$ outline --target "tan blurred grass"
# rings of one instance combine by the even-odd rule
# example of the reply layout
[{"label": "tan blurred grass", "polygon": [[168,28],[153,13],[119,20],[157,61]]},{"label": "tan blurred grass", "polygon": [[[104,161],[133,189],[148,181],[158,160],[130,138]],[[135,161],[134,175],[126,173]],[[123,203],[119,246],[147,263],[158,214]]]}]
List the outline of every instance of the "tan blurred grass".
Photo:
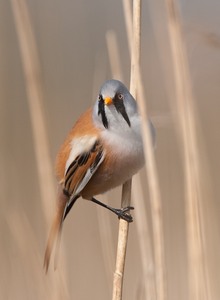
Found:
[{"label": "tan blurred grass", "polygon": [[199,123],[198,117],[195,113],[195,101],[193,96],[191,79],[185,46],[183,39],[179,15],[176,2],[173,0],[167,0],[166,3],[168,15],[168,26],[173,62],[176,96],[176,103],[179,119],[178,130],[182,141],[180,141],[183,151],[182,156],[183,156],[185,188],[186,213],[188,256],[188,273],[189,295],[189,299],[210,299],[209,280],[207,266],[207,259],[204,245],[204,227],[202,215],[202,199],[201,180],[200,176],[201,170],[199,155],[198,139],[197,135],[196,126],[198,127]]},{"label": "tan blurred grass", "polygon": [[[27,5],[25,0],[12,0],[11,4],[15,22],[23,67],[25,78],[25,84],[32,128],[32,132],[36,159],[36,166],[38,174],[42,212],[46,222],[47,228],[50,224],[51,216],[51,208],[56,198],[54,183],[53,172],[49,147],[45,113],[44,108],[43,92],[41,80],[41,73],[37,47]],[[28,248],[23,245],[28,242],[33,245],[31,238],[33,235],[28,228],[28,223],[25,224],[25,217],[22,221],[18,216],[14,215],[9,222],[9,224],[14,232],[14,236],[20,237],[21,246],[20,249]],[[50,280],[49,297],[53,299],[67,298],[68,292],[65,282],[66,280],[64,267],[57,277],[51,277]],[[33,269],[38,270],[41,281],[44,275],[43,272],[39,270],[39,266],[35,265]],[[26,240],[22,241],[25,236],[29,236],[29,241]],[[35,251],[39,248],[35,241]],[[22,253],[23,257],[26,254]]]}]

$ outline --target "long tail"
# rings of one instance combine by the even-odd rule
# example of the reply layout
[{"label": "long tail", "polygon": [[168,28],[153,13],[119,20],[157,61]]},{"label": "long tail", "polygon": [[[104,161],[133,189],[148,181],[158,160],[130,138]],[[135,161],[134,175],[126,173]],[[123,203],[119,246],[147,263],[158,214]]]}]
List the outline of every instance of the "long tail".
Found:
[{"label": "long tail", "polygon": [[52,225],[50,230],[46,248],[45,252],[44,261],[44,267],[47,273],[49,265],[52,251],[55,243],[56,241],[57,247],[58,250],[59,243],[62,227],[64,212],[66,208],[68,201],[68,197],[61,191],[58,196],[59,196],[57,210],[53,220]]}]

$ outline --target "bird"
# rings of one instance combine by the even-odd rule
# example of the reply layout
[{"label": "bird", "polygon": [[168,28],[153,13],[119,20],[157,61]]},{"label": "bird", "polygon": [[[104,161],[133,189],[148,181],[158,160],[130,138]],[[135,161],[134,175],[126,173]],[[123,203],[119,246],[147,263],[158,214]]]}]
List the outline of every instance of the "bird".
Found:
[{"label": "bird", "polygon": [[[129,212],[133,207],[129,206],[124,208],[117,209],[109,206],[99,201],[95,197],[123,184],[142,168],[145,162],[142,137],[141,132],[141,117],[138,110],[137,103],[124,84],[118,80],[112,79],[104,82],[100,89],[94,105],[81,115],[71,130],[61,147],[56,159],[55,169],[58,182],[57,208],[54,217],[47,242],[44,259],[44,266],[47,272],[49,266],[51,254],[55,243],[59,243],[63,222],[74,204],[79,197],[93,202],[106,208],[114,213],[119,217],[129,222],[133,220]],[[155,135],[155,131],[151,122],[149,122],[150,129],[153,141]]]}]

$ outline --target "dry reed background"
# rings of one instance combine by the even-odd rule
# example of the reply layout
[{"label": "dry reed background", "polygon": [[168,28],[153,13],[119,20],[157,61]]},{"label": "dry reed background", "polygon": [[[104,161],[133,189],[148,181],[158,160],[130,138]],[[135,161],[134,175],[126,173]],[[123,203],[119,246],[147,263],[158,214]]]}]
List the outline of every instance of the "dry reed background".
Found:
[{"label": "dry reed background", "polygon": [[[118,221],[115,217],[85,201],[78,201],[64,225],[61,259],[56,272],[51,269],[47,277],[42,270],[43,253],[48,230],[45,208],[42,204],[35,152],[31,118],[26,93],[24,75],[11,1],[0,0],[0,134],[1,138],[0,165],[1,190],[0,213],[1,242],[0,265],[1,274],[0,299],[111,299],[112,283],[116,246]],[[94,1],[90,2],[82,1],[34,1],[28,0],[28,4],[39,57],[43,105],[45,111],[51,159],[54,160],[56,152],[66,133],[81,112],[85,110],[96,96],[98,87],[106,79],[112,77],[105,37],[107,30],[115,30],[124,81],[128,86],[129,78],[130,58],[122,7],[118,1]],[[190,270],[198,270],[199,266],[193,263],[187,267],[187,236],[189,220],[185,215],[185,197],[184,172],[181,137],[179,126],[179,112],[171,100],[175,94],[175,78],[172,69],[173,56],[170,47],[165,5],[165,1],[143,1],[142,16],[142,53],[141,57],[144,87],[148,106],[148,111],[157,129],[157,139],[156,160],[162,198],[165,245],[166,275],[168,299],[175,300],[192,300],[187,284],[190,277]],[[207,277],[205,283],[209,286],[207,299],[216,300],[220,297],[220,277],[219,196],[220,142],[218,133],[220,104],[218,99],[220,95],[219,75],[220,77],[220,23],[219,18],[220,4],[213,0],[208,2],[196,1],[192,3],[180,2],[184,41],[187,47],[195,104],[198,139],[198,159],[200,167],[202,226],[202,238],[204,245],[204,255],[202,261],[207,268]],[[124,299],[146,299],[144,288],[147,278],[151,279],[154,272],[151,260],[147,269],[143,274],[142,265],[143,249],[139,243],[139,234],[134,223],[130,228],[124,287]],[[149,228],[143,228],[143,232],[152,232],[149,200],[145,172],[141,171],[141,182],[146,201]],[[120,189],[106,196],[113,206],[118,206],[120,202]],[[54,204],[53,199],[48,199],[47,208],[52,211]],[[137,207],[140,195],[135,195]]]}]

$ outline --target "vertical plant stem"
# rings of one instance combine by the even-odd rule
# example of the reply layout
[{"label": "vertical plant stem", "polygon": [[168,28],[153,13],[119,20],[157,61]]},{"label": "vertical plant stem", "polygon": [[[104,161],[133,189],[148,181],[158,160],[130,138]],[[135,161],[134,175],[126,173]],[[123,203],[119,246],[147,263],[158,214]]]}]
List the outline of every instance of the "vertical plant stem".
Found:
[{"label": "vertical plant stem", "polygon": [[138,82],[138,75],[140,68],[140,58],[141,38],[141,0],[133,0],[133,33],[132,46],[131,51],[132,49],[131,56],[131,63],[130,84],[130,92],[136,100],[137,96]]},{"label": "vertical plant stem", "polygon": [[[116,267],[114,275],[113,286],[113,293],[112,300],[122,300],[122,292],[124,272],[125,261],[127,244],[129,227],[129,223],[122,219],[120,219],[119,223],[118,246],[117,250]],[[131,66],[130,87],[130,91],[135,99],[137,94],[137,76],[138,66],[140,59],[140,31],[141,25],[140,27],[141,0],[133,0],[133,38],[132,45]],[[131,195],[131,191],[132,179],[130,179],[123,185],[122,192],[121,207],[130,206]]]},{"label": "vertical plant stem", "polygon": [[131,56],[132,42],[132,9],[131,1],[129,0],[122,0],[123,6],[124,16],[125,20],[126,30],[128,42],[128,47],[129,53]]},{"label": "vertical plant stem", "polygon": [[[117,248],[116,265],[113,280],[113,293],[112,300],[121,300],[122,298],[123,281],[125,264],[126,252],[128,237],[129,228],[129,224],[126,220],[120,219],[119,224],[118,243]],[[129,180],[123,185],[122,190],[122,205],[126,205],[121,207],[124,207],[129,206],[130,204],[131,192],[131,180]]]},{"label": "vertical plant stem", "polygon": [[148,177],[149,191],[151,208],[152,224],[153,232],[154,252],[155,270],[156,292],[156,300],[163,300],[167,298],[166,274],[165,259],[164,239],[163,228],[162,208],[160,190],[158,177],[155,160],[152,147],[152,140],[149,125],[146,121],[147,119],[147,114],[146,105],[144,100],[143,85],[141,85],[141,79],[139,75],[138,80],[140,84],[139,91],[139,106],[142,118],[146,122],[142,122],[142,133],[144,146],[144,150],[146,162],[146,169]]},{"label": "vertical plant stem", "polygon": [[113,30],[109,30],[106,34],[106,40],[108,53],[109,61],[111,69],[111,72],[113,76],[113,78],[123,81],[123,78],[121,66],[119,53],[116,35],[114,31]]},{"label": "vertical plant stem", "polygon": [[[134,225],[135,225],[137,229],[139,248],[140,246],[141,261],[143,272],[141,279],[140,286],[143,287],[143,291],[146,299],[156,300],[156,296],[153,255],[152,250],[147,215],[145,207],[145,199],[141,182],[141,178],[140,174],[137,174],[134,179],[135,181],[132,187],[132,191],[135,209],[135,214],[136,216]],[[116,35],[114,31],[107,31],[106,38],[110,64],[113,77],[119,79],[123,81],[123,77],[122,72],[120,61],[119,52],[117,45]],[[124,13],[127,20],[126,25],[127,31],[131,33],[127,35],[128,37],[130,48],[132,43],[132,20],[130,0],[123,0],[124,9]],[[105,253],[108,253],[110,248],[105,250]]]},{"label": "vertical plant stem", "polygon": [[[156,164],[153,153],[151,135],[147,122],[142,122],[142,133],[144,145],[144,149],[146,160],[146,169],[148,177],[149,191],[151,206],[152,223],[153,231],[154,250],[155,270],[156,292],[155,291],[155,283],[150,274],[148,265],[146,262],[144,268],[145,280],[149,281],[145,286],[145,294],[148,298],[153,299],[166,299],[167,295],[166,286],[166,270],[165,266],[164,243],[163,225],[162,214],[162,209],[160,191],[157,172],[156,168]],[[137,69],[136,74],[137,77],[136,80],[139,83],[138,88],[138,102],[142,119],[143,120],[147,120],[147,105],[146,107],[144,92],[141,74],[140,66],[140,62],[136,62]],[[144,223],[147,223],[146,216],[140,211],[138,207],[136,210],[138,218],[136,221],[138,227],[139,233]],[[130,35],[128,31],[129,31],[129,0],[123,0],[124,8],[125,12],[125,16],[127,27],[127,31],[128,39]],[[141,252],[143,252],[143,247],[146,243],[145,244],[142,239],[140,242]],[[150,261],[148,263],[150,264],[153,260],[150,253],[149,254]],[[141,220],[146,221],[141,224]],[[137,24],[133,26],[139,26]],[[147,246],[145,250],[147,251]],[[145,259],[143,261],[147,262]],[[151,249],[148,250],[151,252]],[[140,61],[140,55],[139,58]]]},{"label": "vertical plant stem", "polygon": [[45,117],[43,107],[43,94],[40,76],[40,65],[37,51],[37,47],[33,32],[28,9],[25,0],[11,0],[19,43],[24,73],[28,104],[31,117],[32,130],[33,134],[35,155],[36,155],[38,175],[40,186],[42,206],[46,221],[49,223],[51,207],[51,203],[53,203],[55,198],[55,190],[53,178],[53,174],[47,134]]},{"label": "vertical plant stem", "polygon": [[[40,74],[40,65],[37,50],[37,45],[35,39],[28,8],[25,0],[11,0],[11,4],[14,17],[20,50],[25,80],[28,104],[31,118],[34,146],[37,164],[38,177],[40,185],[40,189],[42,210],[46,222],[49,226],[52,211],[51,204],[55,202],[56,196],[53,175],[53,170],[49,151],[49,147],[46,124],[46,120],[43,107],[43,92]],[[64,282],[66,282],[65,277],[65,273],[60,272],[58,277],[54,278],[51,282],[51,286],[50,290],[51,294],[50,298],[55,300],[68,298],[68,293]]]},{"label": "vertical plant stem", "polygon": [[208,285],[208,281],[206,261],[204,250],[202,226],[202,216],[201,211],[202,207],[201,202],[200,170],[197,138],[196,125],[196,121],[194,109],[194,99],[192,91],[189,67],[184,42],[183,42],[179,15],[177,9],[176,4],[174,0],[165,0],[168,17],[168,28],[169,32],[175,78],[177,108],[179,113],[179,120],[180,132],[182,137],[184,166],[185,170],[186,208],[186,219],[188,244],[189,280],[189,299],[198,300],[204,299],[205,300],[210,299]]},{"label": "vertical plant stem", "polygon": [[[154,157],[152,151],[151,133],[149,131],[148,125],[146,121],[142,122],[142,126],[144,141],[144,148],[146,160],[147,162],[151,161],[150,168],[146,163],[146,169],[148,176],[149,188],[151,203],[151,208],[153,227],[153,234],[155,258],[155,263],[154,263],[148,227],[147,215],[145,211],[145,207],[143,194],[140,182],[140,175],[138,174],[136,182],[133,188],[134,195],[138,195],[138,204],[134,196],[134,203],[137,203],[135,206],[137,231],[139,236],[139,241],[143,271],[143,278],[144,294],[147,299],[156,299],[157,295],[164,295],[166,287],[165,278],[164,245],[163,230],[162,232],[163,225],[161,211],[161,201],[160,192]],[[147,120],[147,107],[145,101],[141,71],[139,62],[137,71],[139,84],[138,89],[138,100],[140,108],[140,112],[143,120]],[[131,6],[129,0],[123,0],[124,14],[129,47],[129,50],[131,47],[131,31],[132,23]]]}]

